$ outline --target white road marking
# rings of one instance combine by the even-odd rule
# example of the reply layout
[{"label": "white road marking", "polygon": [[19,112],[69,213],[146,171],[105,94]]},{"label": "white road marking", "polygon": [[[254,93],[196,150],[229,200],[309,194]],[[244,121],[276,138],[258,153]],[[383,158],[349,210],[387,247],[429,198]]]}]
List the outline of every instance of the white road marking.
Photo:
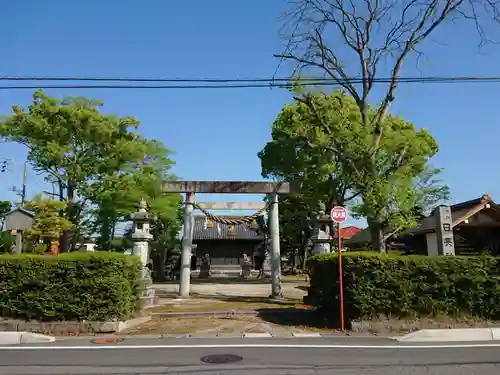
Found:
[{"label": "white road marking", "polygon": [[302,344],[209,344],[177,345],[104,345],[57,346],[53,345],[41,346],[0,346],[0,350],[82,350],[136,350],[159,349],[191,349],[214,348],[284,348],[319,349],[377,349],[381,350],[386,349],[392,350],[397,349],[405,350],[424,349],[454,349],[477,348],[500,348],[500,343],[494,344],[470,344],[416,345],[356,345]]}]

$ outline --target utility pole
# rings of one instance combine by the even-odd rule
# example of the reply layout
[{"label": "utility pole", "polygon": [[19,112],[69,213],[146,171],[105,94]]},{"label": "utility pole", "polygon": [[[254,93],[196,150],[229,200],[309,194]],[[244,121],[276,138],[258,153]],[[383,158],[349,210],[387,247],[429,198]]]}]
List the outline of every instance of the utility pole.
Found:
[{"label": "utility pole", "polygon": [[[25,203],[26,199],[27,182],[28,172],[28,162],[27,159],[24,163],[23,168],[23,173],[22,186],[21,190],[17,187],[16,186],[12,186],[9,190],[17,194],[21,197],[21,202],[22,206]],[[8,165],[10,161],[9,159],[6,159],[1,162],[0,163],[0,173],[6,172],[7,170]]]},{"label": "utility pole", "polygon": [[23,180],[21,196],[21,203],[23,206],[26,199],[26,195],[27,177],[27,173],[28,161],[25,161],[24,164],[23,176]]}]

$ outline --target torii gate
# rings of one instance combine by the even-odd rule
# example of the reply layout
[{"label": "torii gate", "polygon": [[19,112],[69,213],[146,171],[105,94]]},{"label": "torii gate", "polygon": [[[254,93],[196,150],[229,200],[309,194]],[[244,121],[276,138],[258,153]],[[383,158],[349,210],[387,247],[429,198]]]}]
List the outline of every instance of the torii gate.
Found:
[{"label": "torii gate", "polygon": [[[271,267],[272,283],[271,298],[278,298],[282,297],[281,285],[281,263],[279,229],[278,202],[278,195],[290,193],[290,184],[287,182],[259,182],[237,181],[164,181],[162,188],[162,192],[167,193],[186,193],[184,213],[184,221],[182,242],[181,269],[179,293],[181,297],[189,297],[190,291],[191,260],[194,222],[193,212],[195,207],[201,209],[205,208],[195,203],[195,193],[214,193],[218,194],[222,193],[235,194],[268,194],[270,197],[268,205],[264,208],[270,208],[269,223],[271,242]],[[261,213],[266,209],[261,209],[255,214],[244,218],[251,220],[257,213]],[[210,215],[213,219],[217,221],[216,215]],[[220,220],[224,222],[229,220]]]}]

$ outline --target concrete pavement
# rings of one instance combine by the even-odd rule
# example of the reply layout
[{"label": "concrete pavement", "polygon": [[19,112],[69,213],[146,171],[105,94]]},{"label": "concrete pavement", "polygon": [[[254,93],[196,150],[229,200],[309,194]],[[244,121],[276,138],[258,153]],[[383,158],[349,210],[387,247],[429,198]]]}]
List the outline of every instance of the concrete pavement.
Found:
[{"label": "concrete pavement", "polygon": [[[500,373],[500,344],[476,343],[453,345],[410,345],[382,339],[355,339],[351,340],[327,339],[286,339],[262,339],[186,340],[184,344],[176,340],[143,339],[126,339],[121,344],[105,345],[91,345],[83,339],[71,340],[43,345],[0,347],[0,375],[35,374],[185,374],[280,375],[339,374],[412,375],[436,374],[445,375],[496,375]],[[231,354],[242,358],[238,362],[224,364],[208,364],[201,361],[202,356]]]},{"label": "concrete pavement", "polygon": [[484,341],[496,341],[500,340],[500,328],[468,328],[464,329],[424,329],[396,338],[398,341],[407,342],[441,342]]},{"label": "concrete pavement", "polygon": [[22,332],[0,332],[0,345],[26,344],[44,343],[55,342],[55,337],[45,335],[36,333],[29,332],[25,332],[21,331]]}]

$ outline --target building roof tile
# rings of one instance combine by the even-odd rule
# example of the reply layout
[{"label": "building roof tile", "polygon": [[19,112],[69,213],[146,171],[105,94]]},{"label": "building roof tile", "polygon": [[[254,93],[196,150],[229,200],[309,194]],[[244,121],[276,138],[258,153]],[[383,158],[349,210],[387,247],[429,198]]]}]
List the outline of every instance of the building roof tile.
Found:
[{"label": "building roof tile", "polygon": [[[361,231],[361,228],[354,226],[345,226],[347,227],[342,227],[340,228],[341,238],[345,239],[349,239],[353,237],[360,231]],[[337,238],[337,233],[335,233],[334,237]]]},{"label": "building roof tile", "polygon": [[[482,197],[452,205],[450,207],[453,225],[453,227],[457,225],[483,209],[488,202],[496,211],[500,210],[499,206],[493,202],[489,195],[483,195]],[[436,219],[433,213],[420,221],[419,225],[415,228],[404,231],[400,236],[414,235],[432,232],[436,231]]]},{"label": "building roof tile", "polygon": [[[260,241],[264,239],[264,236],[258,232],[257,222],[250,224],[230,225],[214,222],[208,219],[203,215],[196,215],[194,218],[194,224],[193,241],[206,240],[247,240]],[[234,219],[240,218],[240,216],[222,216],[223,218]]]}]

